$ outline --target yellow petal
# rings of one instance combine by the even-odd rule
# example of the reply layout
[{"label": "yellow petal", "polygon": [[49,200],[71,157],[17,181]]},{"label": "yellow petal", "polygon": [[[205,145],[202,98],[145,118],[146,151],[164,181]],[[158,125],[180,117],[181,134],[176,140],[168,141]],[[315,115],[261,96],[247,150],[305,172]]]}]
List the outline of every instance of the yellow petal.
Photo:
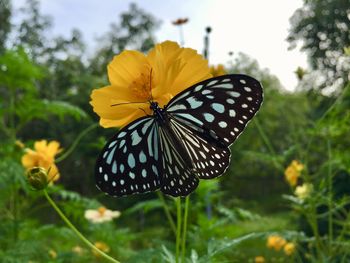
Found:
[{"label": "yellow petal", "polygon": [[33,151],[29,149],[28,149],[26,154],[23,155],[21,159],[22,164],[26,169],[31,168],[37,165],[38,163],[38,155]]},{"label": "yellow petal", "polygon": [[48,156],[53,157],[63,149],[60,149],[60,143],[56,141],[52,141],[48,143],[47,148],[47,155],[50,155]]},{"label": "yellow petal", "polygon": [[[188,88],[194,84],[211,77],[210,71],[207,60],[206,60],[193,49],[185,48],[181,48],[174,42],[167,41],[158,45],[149,53],[148,58],[154,70],[155,86],[153,93],[155,99],[158,101],[157,99],[167,93],[174,96],[185,89]],[[160,104],[162,107],[166,104]]]},{"label": "yellow petal", "polygon": [[133,98],[130,93],[124,92],[117,92],[118,88],[115,86],[108,86],[103,88],[97,89],[92,92],[90,104],[93,106],[93,110],[100,116],[100,125],[106,128],[111,127],[120,127],[125,125],[126,123],[135,119],[135,116],[144,116],[146,115],[140,108],[144,110],[147,114],[151,113],[148,103],[133,103],[111,106],[118,103],[123,103],[132,102]]},{"label": "yellow petal", "polygon": [[58,180],[60,177],[59,172],[57,166],[53,163],[48,167],[46,168],[48,172],[48,178],[50,182],[54,182]]},{"label": "yellow petal", "polygon": [[34,149],[38,152],[40,152],[45,153],[47,148],[47,140],[39,140],[41,141],[36,141],[34,144]]},{"label": "yellow petal", "polygon": [[121,89],[127,89],[132,81],[139,76],[142,71],[144,64],[148,63],[146,59],[145,55],[137,51],[132,51],[126,50],[121,53],[113,58],[112,62],[108,66],[108,75],[110,83],[117,86]]},{"label": "yellow petal", "polygon": [[100,125],[105,128],[118,127],[122,127],[126,125],[136,119],[141,117],[145,116],[145,113],[140,110],[136,110],[131,114],[126,115],[124,118],[115,119],[111,119],[101,118],[100,121]]}]

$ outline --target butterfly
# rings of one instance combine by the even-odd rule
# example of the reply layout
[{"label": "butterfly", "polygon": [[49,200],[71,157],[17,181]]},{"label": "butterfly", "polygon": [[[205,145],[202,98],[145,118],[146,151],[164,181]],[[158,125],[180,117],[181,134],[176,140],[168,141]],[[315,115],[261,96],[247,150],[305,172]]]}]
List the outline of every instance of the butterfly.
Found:
[{"label": "butterfly", "polygon": [[153,114],[138,118],[123,128],[109,140],[98,157],[95,168],[96,185],[102,191],[113,196],[121,196],[152,191],[159,189],[164,193],[175,197],[180,196],[186,196],[196,189],[199,183],[199,179],[211,179],[222,175],[230,164],[230,151],[229,147],[238,137],[259,109],[263,99],[263,92],[261,84],[255,79],[247,75],[231,74],[208,79],[198,83],[184,90],[172,98],[167,105],[161,108],[156,101],[149,101]]}]

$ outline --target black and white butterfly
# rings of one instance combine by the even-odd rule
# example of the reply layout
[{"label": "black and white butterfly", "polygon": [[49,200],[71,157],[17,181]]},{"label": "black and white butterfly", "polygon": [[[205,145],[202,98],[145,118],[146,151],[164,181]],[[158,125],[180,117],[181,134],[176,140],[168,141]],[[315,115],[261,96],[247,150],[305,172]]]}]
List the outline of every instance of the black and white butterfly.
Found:
[{"label": "black and white butterfly", "polygon": [[259,109],[263,99],[263,93],[261,84],[251,76],[233,74],[212,78],[193,85],[175,96],[170,101],[164,108],[160,108],[156,101],[150,101],[150,107],[153,111],[153,115],[140,117],[123,128],[109,140],[97,160],[95,171],[97,187],[104,192],[113,196],[121,196],[152,191],[159,189],[164,193],[173,196],[185,196],[194,191],[198,184],[200,179],[211,179],[222,175],[228,167],[230,160],[230,146],[242,132],[247,124]]}]

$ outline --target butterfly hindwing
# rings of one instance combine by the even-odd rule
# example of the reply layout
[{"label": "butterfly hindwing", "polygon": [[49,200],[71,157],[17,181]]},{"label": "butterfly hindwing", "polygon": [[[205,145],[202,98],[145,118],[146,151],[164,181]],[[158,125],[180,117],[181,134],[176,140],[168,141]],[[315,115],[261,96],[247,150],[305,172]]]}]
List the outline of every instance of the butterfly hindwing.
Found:
[{"label": "butterfly hindwing", "polygon": [[163,159],[163,172],[161,180],[161,189],[163,193],[168,194],[174,196],[185,196],[192,192],[198,185],[199,181],[197,177],[194,173],[194,167],[190,156],[182,146],[178,136],[172,130],[171,126],[166,125],[165,127],[159,127],[159,133]]},{"label": "butterfly hindwing", "polygon": [[157,190],[160,186],[160,179],[162,171],[162,159],[158,132],[155,117],[143,117],[134,121],[119,131],[115,136],[111,138],[102,151],[96,162],[95,174],[97,187],[101,190],[113,196],[121,196],[152,191]]},{"label": "butterfly hindwing", "polygon": [[222,148],[214,144],[200,136],[196,133],[191,130],[185,125],[177,121],[176,118],[169,120],[175,132],[181,140],[180,140],[184,145],[193,162],[195,174],[198,178],[203,179],[211,179],[216,177],[224,173],[227,168],[230,161],[230,150],[226,147]]}]

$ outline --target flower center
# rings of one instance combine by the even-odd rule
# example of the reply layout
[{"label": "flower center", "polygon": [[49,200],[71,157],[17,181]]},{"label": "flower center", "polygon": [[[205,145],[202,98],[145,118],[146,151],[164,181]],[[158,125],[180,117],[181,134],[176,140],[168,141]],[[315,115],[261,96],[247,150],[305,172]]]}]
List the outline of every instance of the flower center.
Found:
[{"label": "flower center", "polygon": [[101,217],[102,216],[103,216],[105,212],[107,209],[104,207],[100,207],[99,206],[98,211]]},{"label": "flower center", "polygon": [[133,80],[129,87],[132,91],[136,97],[142,101],[147,101],[151,99],[151,92],[153,75],[152,73],[152,69],[149,65],[145,65],[141,73],[137,78]]}]

